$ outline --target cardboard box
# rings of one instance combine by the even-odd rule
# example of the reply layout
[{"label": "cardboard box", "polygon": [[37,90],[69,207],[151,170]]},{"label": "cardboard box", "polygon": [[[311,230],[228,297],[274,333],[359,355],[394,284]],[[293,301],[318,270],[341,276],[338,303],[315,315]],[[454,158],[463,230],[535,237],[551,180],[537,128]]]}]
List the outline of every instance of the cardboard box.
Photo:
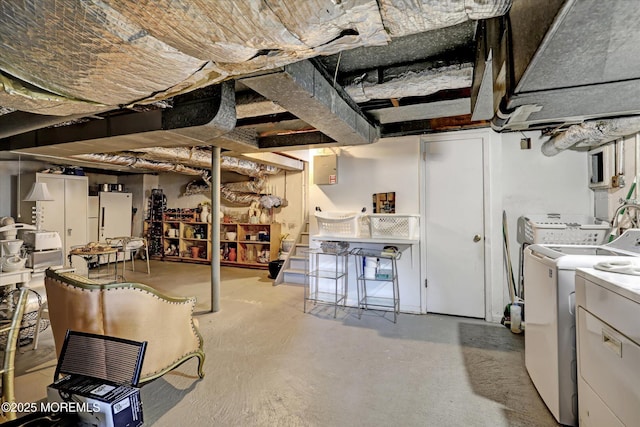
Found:
[{"label": "cardboard box", "polygon": [[74,375],[67,375],[47,387],[47,398],[51,409],[76,413],[81,421],[81,425],[107,427],[137,427],[143,425],[142,407],[139,388],[122,385],[112,384],[99,379]]}]

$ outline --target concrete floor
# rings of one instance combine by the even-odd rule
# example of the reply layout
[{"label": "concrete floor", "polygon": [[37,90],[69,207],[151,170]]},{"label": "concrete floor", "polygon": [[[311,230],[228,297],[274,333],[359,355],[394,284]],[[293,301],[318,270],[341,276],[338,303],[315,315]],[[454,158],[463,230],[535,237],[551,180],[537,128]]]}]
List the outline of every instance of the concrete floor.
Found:
[{"label": "concrete floor", "polygon": [[[524,366],[524,339],[501,326],[478,320],[438,315],[400,315],[396,325],[376,312],[365,312],[360,320],[354,308],[339,309],[336,320],[330,307],[320,305],[303,314],[303,288],[296,285],[272,286],[265,270],[222,268],[221,309],[218,313],[206,313],[209,307],[209,266],[152,261],[150,277],[144,272],[144,263],[137,262],[138,273],[126,272],[128,281],[140,281],[172,295],[198,296],[198,321],[205,340],[205,379],[197,380],[195,359],[142,388],[145,425],[164,426],[460,426],[557,426],[529,379]],[[51,334],[47,329],[37,350],[27,350],[17,356],[16,394],[18,402],[33,402],[44,398],[56,365]]]}]

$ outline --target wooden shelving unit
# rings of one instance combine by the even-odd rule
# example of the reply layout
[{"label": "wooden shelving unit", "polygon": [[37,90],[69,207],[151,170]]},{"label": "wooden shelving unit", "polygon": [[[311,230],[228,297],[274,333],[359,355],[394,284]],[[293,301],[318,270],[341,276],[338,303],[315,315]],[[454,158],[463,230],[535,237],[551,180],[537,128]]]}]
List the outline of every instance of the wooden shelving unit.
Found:
[{"label": "wooden shelving unit", "polygon": [[195,210],[166,211],[163,216],[163,246],[164,252],[163,259],[170,261],[210,262],[211,254],[210,223],[199,221],[199,215]]},{"label": "wooden shelving unit", "polygon": [[[280,241],[281,227],[280,223],[262,224],[236,223],[222,223],[220,227],[221,233],[221,241],[220,245],[222,265],[252,268],[268,268],[269,262],[278,258]],[[234,239],[229,239],[227,234],[228,232],[235,233]],[[234,248],[236,260],[232,260],[230,255]]]}]

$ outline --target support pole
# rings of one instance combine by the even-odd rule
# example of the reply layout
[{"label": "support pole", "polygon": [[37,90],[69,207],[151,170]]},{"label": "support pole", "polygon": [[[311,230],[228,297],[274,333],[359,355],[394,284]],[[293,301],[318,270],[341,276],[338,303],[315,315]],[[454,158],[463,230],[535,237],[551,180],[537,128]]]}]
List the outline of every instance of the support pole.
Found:
[{"label": "support pole", "polygon": [[220,309],[220,224],[222,219],[219,214],[221,210],[220,205],[220,184],[221,178],[220,171],[221,149],[215,146],[212,149],[211,182],[211,196],[212,214],[211,231],[212,235],[210,237],[212,243],[211,266],[211,312],[218,312]]}]

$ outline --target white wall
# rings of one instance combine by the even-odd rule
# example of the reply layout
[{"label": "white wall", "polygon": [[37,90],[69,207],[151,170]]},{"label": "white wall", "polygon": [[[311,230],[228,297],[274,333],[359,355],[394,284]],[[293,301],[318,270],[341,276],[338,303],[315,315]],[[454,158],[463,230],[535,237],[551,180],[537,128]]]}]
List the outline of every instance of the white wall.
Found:
[{"label": "white wall", "polygon": [[167,208],[196,208],[201,202],[210,201],[210,197],[208,195],[202,194],[183,196],[187,184],[198,179],[198,177],[192,176],[182,175],[174,173],[162,173],[158,175],[159,179],[158,187],[162,189],[167,198]]},{"label": "white wall", "polygon": [[[519,245],[516,240],[516,223],[519,216],[524,214],[554,212],[593,215],[593,193],[588,187],[587,157],[585,152],[567,151],[553,157],[545,157],[539,149],[546,138],[540,137],[540,132],[527,132],[526,136],[532,138],[532,149],[520,150],[521,133],[509,133],[499,134],[486,129],[477,131],[486,135],[488,147],[485,153],[489,192],[485,196],[486,208],[487,254],[491,262],[487,291],[488,299],[487,320],[499,322],[508,299],[508,290],[502,254],[502,209],[507,212],[512,264],[517,281],[519,258]],[[312,219],[315,206],[319,206],[326,211],[359,211],[364,205],[371,213],[371,194],[379,192],[396,191],[396,208],[398,213],[420,213],[419,174],[421,159],[419,137],[407,137],[395,139],[386,139],[371,145],[340,148],[338,162],[338,185],[315,185],[311,181],[309,188],[309,215]],[[411,271],[411,280],[420,281],[420,271]],[[317,227],[314,220],[310,221],[312,235],[317,233]],[[311,154],[328,154],[332,151],[325,149],[323,153],[318,150]]]},{"label": "white wall", "polygon": [[[310,235],[316,235],[318,230],[314,215],[316,205],[324,211],[352,211],[359,212],[365,206],[368,213],[372,213],[372,197],[373,193],[396,192],[396,213],[415,214],[420,213],[420,197],[419,193],[420,173],[420,146],[418,137],[406,137],[381,140],[373,144],[347,147],[333,150],[339,153],[337,165],[337,184],[329,185],[315,185],[310,177],[309,199]],[[419,245],[412,245],[404,250],[398,266],[401,311],[421,313],[422,289],[420,271],[420,252]],[[350,256],[348,304],[356,304],[356,292],[354,260]],[[313,176],[313,155],[332,153],[332,150],[325,150],[311,150],[310,176]],[[349,247],[370,247],[370,245],[354,242]]]},{"label": "white wall", "polygon": [[[0,160],[0,218],[6,216],[12,216],[18,222],[27,223],[31,223],[31,212],[22,212],[18,212],[19,198],[19,194],[25,190],[18,191],[18,185],[22,185],[17,176],[32,175],[31,183],[35,180],[35,173],[44,169],[51,165],[39,161],[23,160],[19,162],[14,160]],[[21,218],[18,218],[18,213],[20,213]],[[32,184],[28,183],[29,187]],[[30,190],[27,187],[26,191]]]},{"label": "white wall", "polygon": [[[619,169],[618,173],[623,173],[622,181],[624,185],[614,188],[610,188],[606,190],[606,202],[603,202],[602,206],[607,206],[606,213],[600,217],[609,221],[613,221],[615,212],[621,205],[620,200],[628,200],[626,199],[636,200],[640,199],[639,195],[638,186],[636,186],[635,191],[631,193],[630,192],[635,176],[640,172],[640,162],[636,165],[637,161],[636,154],[636,147],[640,142],[640,134],[636,134],[626,137],[620,140],[609,143],[612,147],[616,145],[619,147],[623,146],[624,150],[624,160],[622,172]],[[621,225],[626,228],[631,225],[622,218]],[[620,153],[617,148],[613,148],[613,152],[618,154]],[[615,174],[615,170],[611,170],[611,175]],[[638,212],[628,212],[632,214]]]},{"label": "white wall", "polygon": [[[519,253],[519,244],[517,240],[517,218],[526,214],[535,214],[554,213],[593,216],[593,193],[588,186],[588,166],[586,152],[566,150],[552,157],[544,156],[541,151],[542,143],[549,138],[539,136],[541,132],[527,132],[526,135],[532,139],[531,149],[523,151],[520,147],[521,132],[500,134],[501,144],[501,154],[499,158],[501,167],[502,207],[507,213],[510,250],[515,279],[518,280]],[[505,269],[504,296],[508,295]],[[494,315],[498,315],[497,306]]]},{"label": "white wall", "polygon": [[[372,213],[372,197],[373,193],[396,192],[396,213],[419,213],[420,206],[418,193],[420,152],[418,137],[406,137],[404,138],[390,138],[368,145],[345,147],[333,150],[339,151],[337,184],[327,185],[315,185],[310,174],[309,203],[310,219],[317,205],[324,211],[359,211],[365,206],[368,213]],[[313,155],[328,154],[333,152],[328,149],[312,150],[309,170],[313,170]],[[317,230],[315,222],[311,220],[313,233]]]}]

